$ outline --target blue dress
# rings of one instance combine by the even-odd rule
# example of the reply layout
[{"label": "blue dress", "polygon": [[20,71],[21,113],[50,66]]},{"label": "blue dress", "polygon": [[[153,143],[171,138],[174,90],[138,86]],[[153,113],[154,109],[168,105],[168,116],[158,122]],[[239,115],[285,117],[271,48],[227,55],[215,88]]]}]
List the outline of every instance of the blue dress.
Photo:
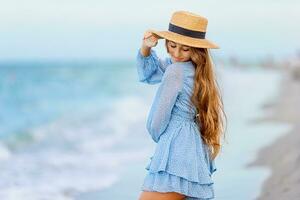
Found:
[{"label": "blue dress", "polygon": [[199,128],[195,121],[196,110],[190,100],[193,90],[193,86],[195,69],[191,61],[172,63],[171,59],[167,58],[163,60],[157,57],[155,51],[151,49],[150,55],[145,57],[141,54],[139,48],[137,56],[137,70],[140,82],[151,84],[156,84],[160,83],[149,113],[146,127],[154,142],[157,143],[154,154],[146,168],[148,172],[141,189],[145,191],[170,192],[177,192],[186,196],[186,199],[195,200],[214,199],[214,192],[212,175],[216,170],[214,160],[211,160],[207,145],[203,141],[200,135]]}]

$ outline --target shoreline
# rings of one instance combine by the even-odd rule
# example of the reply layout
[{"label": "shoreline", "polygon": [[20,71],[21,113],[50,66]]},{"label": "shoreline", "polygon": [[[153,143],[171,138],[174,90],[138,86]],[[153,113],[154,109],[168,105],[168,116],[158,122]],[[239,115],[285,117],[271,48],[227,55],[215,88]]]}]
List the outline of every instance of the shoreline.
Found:
[{"label": "shoreline", "polygon": [[282,200],[289,199],[300,199],[300,174],[299,170],[300,164],[300,153],[299,149],[300,141],[300,95],[300,79],[295,78],[293,72],[289,69],[281,69],[282,77],[279,89],[278,98],[262,107],[267,110],[268,115],[262,119],[258,120],[259,123],[270,122],[286,123],[291,125],[293,127],[269,145],[259,150],[255,160],[248,165],[248,167],[252,167],[259,166],[266,167],[271,170],[271,175],[263,182],[262,189],[257,199],[258,200],[269,200],[278,199]]}]

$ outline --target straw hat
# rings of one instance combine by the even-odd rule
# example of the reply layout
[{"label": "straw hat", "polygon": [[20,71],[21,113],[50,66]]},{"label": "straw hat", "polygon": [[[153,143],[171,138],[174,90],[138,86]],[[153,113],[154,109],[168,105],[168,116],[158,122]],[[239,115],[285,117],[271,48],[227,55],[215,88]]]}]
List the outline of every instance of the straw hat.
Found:
[{"label": "straw hat", "polygon": [[206,30],[208,22],[206,18],[196,14],[190,12],[184,11],[178,11],[174,12],[170,21],[168,31],[162,31],[148,30],[155,35],[160,39],[164,38],[181,44],[193,47],[204,48],[212,48],[216,49],[219,48],[217,45],[210,41],[205,38]]}]

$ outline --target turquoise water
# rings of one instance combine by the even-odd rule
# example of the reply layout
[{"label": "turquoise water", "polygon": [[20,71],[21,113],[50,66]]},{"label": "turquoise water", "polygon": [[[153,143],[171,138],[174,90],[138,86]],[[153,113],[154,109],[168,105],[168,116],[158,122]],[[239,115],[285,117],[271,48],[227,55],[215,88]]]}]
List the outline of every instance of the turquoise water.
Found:
[{"label": "turquoise water", "polygon": [[[92,189],[99,189],[113,182],[118,178],[115,172],[119,166],[119,159],[130,157],[126,152],[120,153],[106,150],[106,148],[113,147],[128,134],[130,124],[143,114],[137,109],[144,108],[135,106],[145,106],[142,98],[146,92],[136,84],[137,79],[136,74],[131,63],[122,64],[118,62],[102,63],[93,62],[71,63],[51,62],[53,63],[2,63],[0,69],[0,106],[1,110],[0,117],[0,189],[0,199],[24,199],[24,195],[28,199],[68,199],[73,197],[73,192],[83,192]],[[132,107],[132,113],[127,112]]]},{"label": "turquoise water", "polygon": [[[118,61],[104,62],[81,62],[30,62],[0,63],[0,70],[0,199],[26,199],[31,200],[46,199],[81,199],[85,200],[106,199],[137,199],[146,170],[144,168],[154,150],[155,146],[145,128],[146,117],[158,85],[146,85],[138,82],[137,73],[133,62],[124,62]],[[216,195],[217,199],[254,199],[261,187],[262,182],[269,174],[268,169],[256,168],[246,168],[246,164],[253,160],[259,148],[271,142],[289,127],[279,124],[251,124],[250,121],[264,115],[260,108],[264,102],[276,97],[277,88],[281,77],[278,72],[266,71],[253,66],[253,69],[236,69],[228,67],[218,68],[218,78],[222,91],[228,120],[227,141],[221,154],[216,162],[218,169],[215,175]]]}]

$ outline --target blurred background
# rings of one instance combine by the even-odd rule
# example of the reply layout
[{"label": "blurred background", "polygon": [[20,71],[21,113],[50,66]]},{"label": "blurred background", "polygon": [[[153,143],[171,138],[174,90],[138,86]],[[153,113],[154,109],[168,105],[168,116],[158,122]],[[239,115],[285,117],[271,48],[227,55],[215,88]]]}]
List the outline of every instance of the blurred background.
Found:
[{"label": "blurred background", "polygon": [[[143,34],[147,29],[167,30],[171,14],[177,10],[186,10],[200,14],[208,18],[207,38],[219,45],[221,49],[211,51],[216,66],[215,70],[222,93],[228,120],[226,141],[221,154],[216,160],[217,170],[214,176],[216,192],[216,199],[255,199],[260,193],[263,182],[271,174],[270,169],[263,167],[246,167],[250,162],[254,160],[259,149],[269,144],[291,128],[290,124],[277,122],[255,123],[258,119],[263,118],[268,112],[261,108],[278,97],[283,71],[287,69],[296,70],[300,59],[299,36],[300,2],[295,0],[277,1],[242,1],[232,0],[222,1],[212,0],[160,1],[156,0],[148,1],[129,0],[125,1],[67,0],[29,0],[25,1],[13,0],[8,1],[0,0],[0,199],[7,200],[65,200],[138,199],[143,179],[147,172],[145,168],[154,151],[155,145],[146,131],[146,118],[158,85],[146,85],[138,82],[135,59],[142,40]],[[164,47],[164,41],[160,41],[155,50],[160,57],[168,56]]]}]

